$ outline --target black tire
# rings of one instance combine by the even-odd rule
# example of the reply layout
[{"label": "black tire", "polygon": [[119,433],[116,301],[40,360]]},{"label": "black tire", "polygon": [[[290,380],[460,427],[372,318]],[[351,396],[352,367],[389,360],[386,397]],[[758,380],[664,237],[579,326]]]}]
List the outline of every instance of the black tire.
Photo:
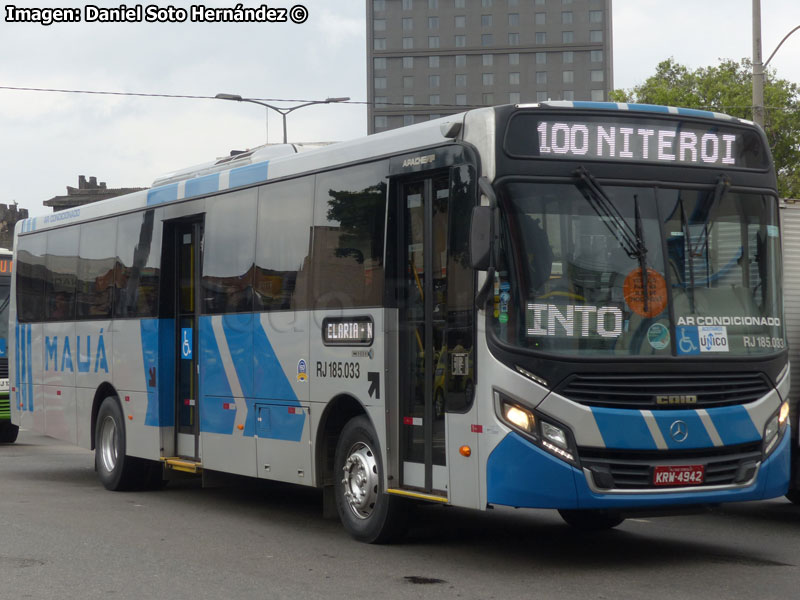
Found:
[{"label": "black tire", "polygon": [[800,489],[794,488],[796,489],[791,489],[786,493],[786,498],[796,505],[800,505]]},{"label": "black tire", "polygon": [[122,411],[117,396],[109,396],[103,400],[98,412],[95,430],[95,466],[99,479],[106,489],[114,491],[121,491],[133,489],[142,486],[143,476],[142,461],[133,457],[126,456],[126,448],[125,425]]},{"label": "black tire", "polygon": [[584,531],[599,531],[611,529],[622,523],[625,519],[618,513],[613,511],[597,510],[558,510],[559,514],[566,523],[575,528]]},{"label": "black tire", "polygon": [[18,436],[19,427],[9,422],[4,423],[0,424],[0,443],[11,443],[15,442]]},{"label": "black tire", "polygon": [[369,543],[388,543],[401,537],[406,532],[407,514],[403,499],[387,495],[382,487],[384,474],[377,437],[368,418],[364,415],[352,418],[345,426],[337,443],[334,464],[335,495],[338,514],[346,530],[357,540]]}]

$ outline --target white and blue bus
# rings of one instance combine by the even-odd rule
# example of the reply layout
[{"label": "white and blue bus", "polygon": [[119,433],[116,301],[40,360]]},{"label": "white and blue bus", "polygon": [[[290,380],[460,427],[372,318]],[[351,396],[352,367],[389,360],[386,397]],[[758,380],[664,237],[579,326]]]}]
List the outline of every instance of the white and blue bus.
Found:
[{"label": "white and blue bus", "polygon": [[557,509],[569,524],[589,528],[615,527],[625,516],[785,495],[790,478],[789,381],[781,295],[781,251],[775,171],[765,137],[753,124],[715,113],[655,106],[576,102],[552,102],[481,109],[299,154],[292,145],[261,149],[163,177],[150,190],[22,222],[17,225],[11,315],[12,420],[17,424],[92,449],[101,482],[111,490],[156,486],[177,470],[209,477],[224,472],[321,488],[325,510],[335,510],[354,538],[375,543],[400,534],[411,502],[430,502],[483,510],[494,505]]}]

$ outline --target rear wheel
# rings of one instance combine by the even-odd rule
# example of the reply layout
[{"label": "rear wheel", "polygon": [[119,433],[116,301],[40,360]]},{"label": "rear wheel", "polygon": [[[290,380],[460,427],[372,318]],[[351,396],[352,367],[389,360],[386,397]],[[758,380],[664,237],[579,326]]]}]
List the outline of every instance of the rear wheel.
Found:
[{"label": "rear wheel", "polygon": [[790,500],[793,504],[800,505],[800,489],[791,489],[786,493],[786,498]]},{"label": "rear wheel", "polygon": [[611,529],[622,523],[625,519],[618,513],[613,511],[595,510],[558,510],[559,513],[563,520],[571,526],[584,531],[597,531]]},{"label": "rear wheel", "polygon": [[101,405],[97,417],[95,433],[95,468],[102,484],[108,489],[114,491],[128,490],[142,487],[146,484],[145,467],[149,461],[126,456],[126,435],[123,417],[118,398],[114,396],[108,396]]},{"label": "rear wheel", "polygon": [[335,494],[338,514],[346,530],[357,540],[369,543],[386,543],[398,538],[405,532],[406,517],[402,499],[387,495],[383,489],[383,469],[377,437],[369,420],[363,415],[352,419],[345,425],[337,445],[334,464]]},{"label": "rear wheel", "polygon": [[16,441],[18,434],[19,429],[17,425],[15,425],[9,422],[4,423],[0,424],[0,443],[12,443]]}]

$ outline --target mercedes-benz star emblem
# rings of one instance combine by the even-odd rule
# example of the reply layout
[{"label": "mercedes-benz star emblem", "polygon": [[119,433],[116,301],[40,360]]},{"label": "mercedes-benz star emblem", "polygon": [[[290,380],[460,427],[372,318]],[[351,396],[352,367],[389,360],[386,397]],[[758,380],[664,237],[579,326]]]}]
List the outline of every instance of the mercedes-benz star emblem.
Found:
[{"label": "mercedes-benz star emblem", "polygon": [[671,424],[670,429],[670,434],[673,440],[680,443],[686,440],[688,436],[688,427],[685,422],[680,420],[676,420]]}]

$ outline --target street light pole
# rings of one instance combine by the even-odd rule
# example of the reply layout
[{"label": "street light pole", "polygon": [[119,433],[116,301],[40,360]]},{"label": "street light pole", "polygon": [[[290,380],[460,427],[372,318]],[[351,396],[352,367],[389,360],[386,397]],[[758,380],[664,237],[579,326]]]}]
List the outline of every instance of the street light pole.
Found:
[{"label": "street light pole", "polygon": [[258,100],[248,98],[244,98],[239,95],[222,93],[218,93],[215,97],[217,99],[229,100],[233,101],[254,103],[276,111],[282,116],[283,124],[283,143],[287,143],[287,124],[286,119],[288,114],[298,109],[308,106],[318,104],[326,104],[350,101],[350,97],[329,97],[324,100],[312,101],[304,103],[291,107],[277,107]]},{"label": "street light pole", "polygon": [[761,13],[760,0],[752,0],[752,23],[753,61],[752,84],[753,114],[753,121],[763,129],[765,124],[764,115],[764,65],[762,64],[761,35]]},{"label": "street light pole", "polygon": [[752,76],[753,90],[752,94],[753,102],[753,121],[764,129],[765,123],[764,93],[765,75],[765,70],[769,63],[783,44],[792,34],[800,29],[800,25],[797,26],[784,36],[778,45],[762,65],[761,20],[761,13],[760,0],[752,0],[753,27],[753,71]]}]

